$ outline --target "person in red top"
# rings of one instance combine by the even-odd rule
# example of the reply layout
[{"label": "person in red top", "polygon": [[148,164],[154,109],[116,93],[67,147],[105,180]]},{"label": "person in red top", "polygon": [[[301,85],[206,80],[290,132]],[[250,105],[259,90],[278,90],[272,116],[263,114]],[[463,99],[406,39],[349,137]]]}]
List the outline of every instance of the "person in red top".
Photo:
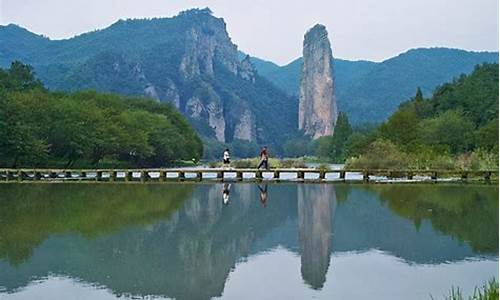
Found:
[{"label": "person in red top", "polygon": [[261,158],[259,165],[258,164],[258,169],[260,169],[262,167],[266,168],[264,169],[269,169],[268,162],[269,155],[267,150],[267,146],[264,146],[261,151],[260,154],[260,160]]}]

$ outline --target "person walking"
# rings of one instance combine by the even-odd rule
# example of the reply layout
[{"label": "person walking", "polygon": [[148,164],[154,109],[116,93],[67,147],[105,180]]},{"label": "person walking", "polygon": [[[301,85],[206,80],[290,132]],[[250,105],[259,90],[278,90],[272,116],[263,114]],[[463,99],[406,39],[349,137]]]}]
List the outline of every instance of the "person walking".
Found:
[{"label": "person walking", "polygon": [[229,149],[226,148],[224,152],[223,153],[223,163],[224,167],[229,168],[230,164],[230,154]]},{"label": "person walking", "polygon": [[260,154],[260,159],[261,159],[259,164],[257,168],[257,169],[261,169],[259,168],[264,167],[266,170],[269,169],[268,161],[269,157],[268,150],[267,151],[267,146],[264,146],[261,151]]}]

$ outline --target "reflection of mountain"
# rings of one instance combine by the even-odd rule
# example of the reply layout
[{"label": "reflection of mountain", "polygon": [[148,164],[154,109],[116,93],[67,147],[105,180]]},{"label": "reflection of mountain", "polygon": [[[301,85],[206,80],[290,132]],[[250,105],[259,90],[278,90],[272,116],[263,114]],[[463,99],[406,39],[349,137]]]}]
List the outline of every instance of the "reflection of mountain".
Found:
[{"label": "reflection of mountain", "polygon": [[305,185],[298,185],[298,212],[299,238],[301,253],[301,270],[303,279],[315,289],[321,289],[325,281],[330,261],[332,229],[332,219],[335,214],[335,210],[336,202],[334,189],[332,185],[323,185],[319,186]]},{"label": "reflection of mountain", "polygon": [[[49,273],[73,277],[110,288],[115,294],[159,295],[183,299],[204,299],[221,295],[230,271],[245,257],[266,251],[281,245],[301,254],[302,278],[312,287],[320,289],[324,282],[332,251],[363,251],[376,248],[414,263],[439,263],[463,259],[475,255],[472,245],[481,238],[487,227],[493,227],[496,221],[488,217],[482,222],[470,219],[478,215],[461,214],[477,202],[496,202],[498,187],[453,186],[460,191],[482,189],[472,201],[461,201],[449,214],[455,211],[464,224],[481,223],[471,229],[475,234],[475,240],[463,241],[455,224],[443,234],[433,228],[434,221],[422,220],[417,227],[414,218],[397,210],[395,214],[384,195],[397,186],[387,186],[382,194],[374,186],[270,184],[268,188],[269,198],[266,208],[261,207],[258,187],[252,184],[232,184],[229,205],[222,205],[222,184],[204,185],[159,185],[131,186],[119,185],[121,192],[114,185],[80,186],[39,185],[39,194],[63,195],[58,189],[68,190],[66,205],[56,205],[47,197],[40,201],[32,194],[23,198],[24,192],[14,186],[0,185],[0,201],[16,218],[0,210],[0,253],[0,285],[11,291],[27,285],[34,278],[46,277]],[[16,248],[1,241],[6,236],[15,241],[12,237],[31,231],[44,233],[37,236],[37,243],[29,243],[32,255],[25,257],[23,262],[10,260],[9,254]],[[431,195],[438,192],[443,202],[455,201],[458,192],[449,195],[439,192],[446,187],[418,186],[406,187],[398,185],[397,194],[401,200],[410,197],[407,192]],[[50,213],[40,214],[57,217],[51,223],[48,217],[36,216],[35,211],[45,212],[42,203],[52,203]],[[102,202],[89,205],[79,199],[83,194],[95,199],[100,194]],[[43,230],[35,230],[36,223],[51,224]],[[490,250],[481,253],[496,255],[497,245]],[[93,214],[108,216],[109,222],[101,218],[94,218]],[[491,206],[481,205],[477,210],[495,208]],[[132,192],[135,188],[144,190],[141,195]],[[84,214],[93,219],[91,223],[85,222]],[[183,202],[191,188],[192,196]],[[463,197],[470,197],[470,193],[462,193]],[[120,217],[112,217],[115,210]],[[102,190],[93,194],[91,189]],[[23,189],[32,187],[24,184]],[[18,196],[22,201],[14,201]]]}]

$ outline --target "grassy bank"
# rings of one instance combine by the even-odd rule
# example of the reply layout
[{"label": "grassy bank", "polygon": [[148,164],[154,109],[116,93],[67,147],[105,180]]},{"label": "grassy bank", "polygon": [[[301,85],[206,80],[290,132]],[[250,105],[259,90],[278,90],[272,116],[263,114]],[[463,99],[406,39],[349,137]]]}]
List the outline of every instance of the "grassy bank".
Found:
[{"label": "grassy bank", "polygon": [[[472,295],[468,297],[464,297],[461,289],[459,288],[452,287],[448,296],[443,299],[450,300],[499,300],[499,287],[497,279],[492,279],[481,287],[476,287]],[[431,299],[435,299],[435,298],[431,296]]]}]

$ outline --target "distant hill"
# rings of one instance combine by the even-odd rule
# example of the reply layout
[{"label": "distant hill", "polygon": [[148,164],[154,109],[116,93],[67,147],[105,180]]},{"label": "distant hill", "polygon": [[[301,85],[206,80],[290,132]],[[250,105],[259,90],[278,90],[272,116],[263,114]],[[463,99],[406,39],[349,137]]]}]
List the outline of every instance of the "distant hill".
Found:
[{"label": "distant hill", "polygon": [[[302,62],[300,58],[285,66],[281,66],[258,58],[247,58],[230,39],[223,19],[214,17],[208,9],[195,9],[181,13],[176,17],[138,20],[120,20],[107,28],[87,33],[66,40],[51,40],[15,25],[0,26],[0,67],[8,68],[14,59],[33,65],[38,76],[50,90],[73,91],[83,89],[93,89],[131,95],[141,95],[172,103],[179,111],[185,115],[205,140],[215,141],[219,147],[224,143],[246,143],[254,147],[258,144],[268,144],[280,152],[282,143],[297,135],[298,102],[297,97]],[[355,124],[381,122],[397,109],[400,103],[412,97],[419,86],[425,95],[429,97],[437,86],[449,81],[463,73],[469,74],[475,66],[484,62],[498,62],[498,52],[472,52],[455,49],[438,48],[411,50],[379,63],[367,61],[353,61],[338,59],[334,62],[337,101],[340,110],[346,112],[351,122]]]},{"label": "distant hill", "polygon": [[232,42],[226,30],[224,19],[214,17],[209,9],[192,9],[171,18],[132,20],[120,20],[107,28],[87,33],[65,40],[52,40],[32,33],[16,25],[0,26],[0,67],[8,68],[14,59],[32,65],[37,75],[49,89],[69,91],[92,89],[129,95],[142,95],[164,102],[169,102],[185,115],[205,140],[216,141],[220,143],[267,144],[278,150],[289,135],[295,135],[297,131],[297,100],[282,91],[256,72],[248,58],[240,58],[236,46]]},{"label": "distant hill", "polygon": [[[339,59],[335,59],[336,92],[339,109],[347,113],[350,120],[353,124],[368,123],[377,123],[383,121],[395,111],[400,103],[414,95],[419,86],[426,97],[430,96],[436,87],[461,75],[471,73],[476,65],[486,62],[498,62],[498,52],[473,52],[456,49],[442,48],[420,48],[411,50],[379,63],[367,61],[351,61]],[[272,65],[257,58],[251,59],[260,74],[268,79],[288,94],[297,96],[303,59],[298,59],[285,66]]]}]

